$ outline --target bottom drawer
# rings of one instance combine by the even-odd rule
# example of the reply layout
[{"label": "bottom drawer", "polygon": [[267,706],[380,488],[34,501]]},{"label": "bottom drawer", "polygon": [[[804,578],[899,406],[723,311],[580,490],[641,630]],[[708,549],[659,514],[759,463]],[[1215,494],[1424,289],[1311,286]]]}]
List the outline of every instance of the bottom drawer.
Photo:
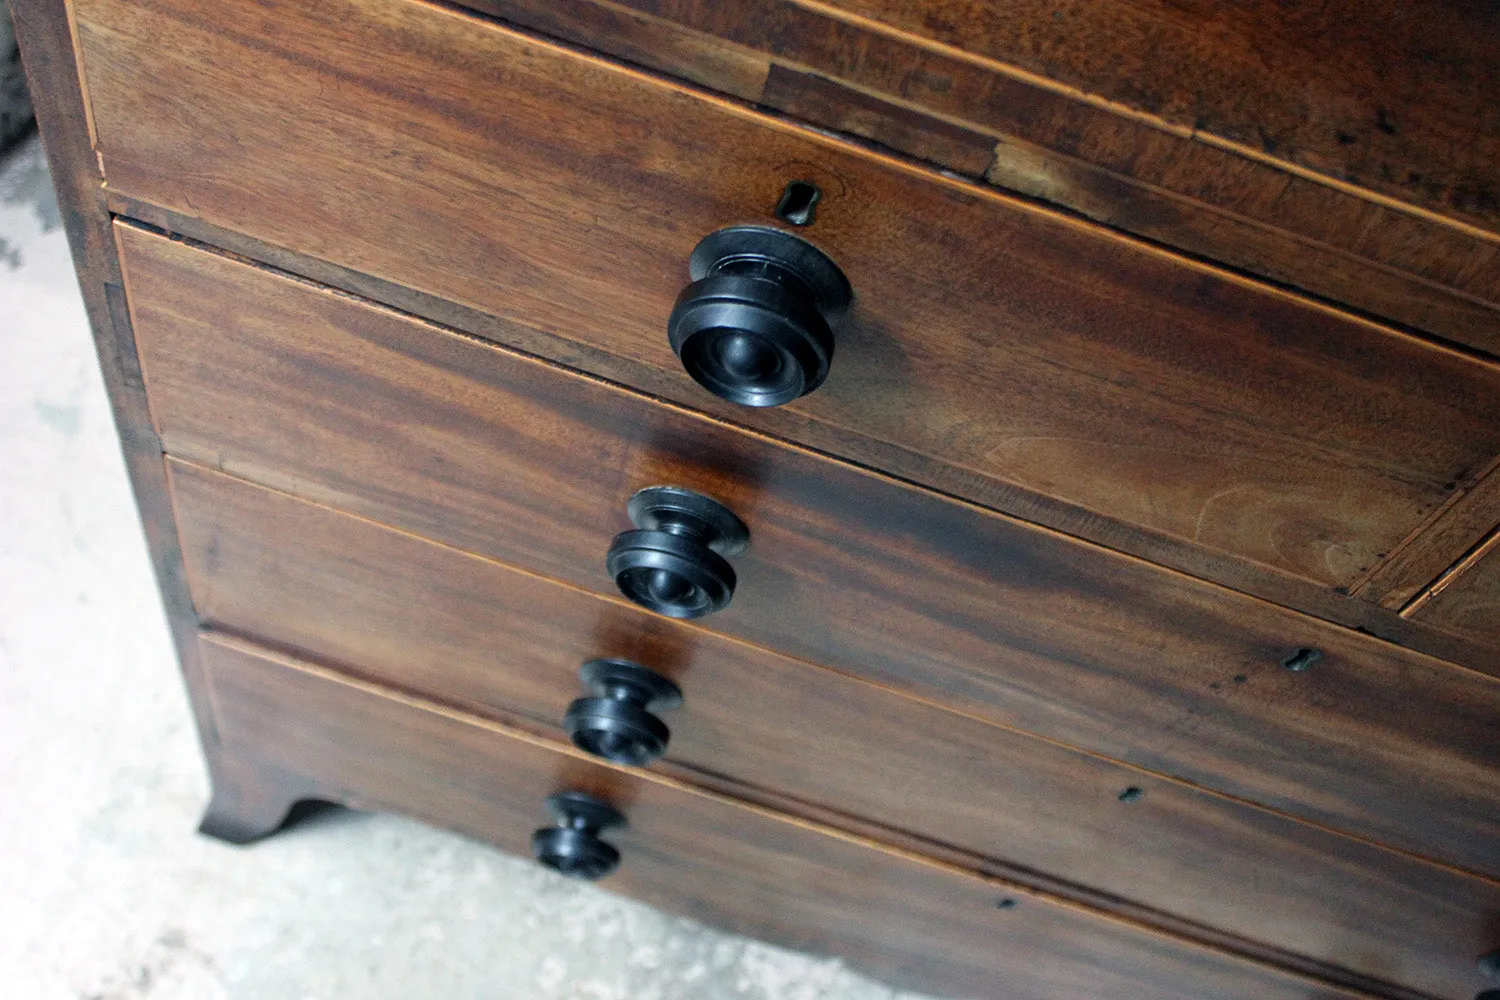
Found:
[{"label": "bottom drawer", "polygon": [[605,886],[675,913],[785,945],[843,957],[879,978],[903,986],[967,997],[1050,998],[1060,996],[1283,1000],[1361,996],[1034,895],[1009,890],[987,879],[690,788],[656,775],[623,771],[487,720],[399,694],[221,636],[205,634],[201,646],[217,726],[216,773],[255,771],[297,774],[300,793],[358,806],[402,812],[526,854],[532,831],[546,822],[543,799],[561,790],[582,790],[616,804],[629,817],[629,827],[605,835],[624,855],[620,869]]}]

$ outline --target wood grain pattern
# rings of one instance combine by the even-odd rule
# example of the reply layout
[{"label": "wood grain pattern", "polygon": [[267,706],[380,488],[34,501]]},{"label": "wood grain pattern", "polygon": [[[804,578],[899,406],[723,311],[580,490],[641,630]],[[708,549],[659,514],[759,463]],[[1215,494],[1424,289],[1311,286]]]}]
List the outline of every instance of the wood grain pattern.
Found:
[{"label": "wood grain pattern", "polygon": [[[649,394],[668,399],[682,388],[681,374],[636,364],[600,350],[557,340],[536,329],[279,247],[137,200],[113,194],[106,198],[111,210],[125,217],[147,221],[165,234],[178,234],[337,290],[395,307],[400,311],[492,342],[513,345],[539,356],[556,356],[559,350],[570,367],[643,389]],[[1487,671],[1495,659],[1489,648],[1402,616],[1397,611],[1326,588],[1322,585],[1154,534],[1136,531],[1121,536],[1096,519],[1087,526],[1120,549],[1193,576],[1221,580],[1241,591],[1448,661]],[[712,399],[703,409],[728,421],[770,431],[786,420],[787,414],[762,415]],[[942,479],[942,470],[909,455],[896,456],[897,466],[918,465],[923,474],[914,478]],[[1044,524],[1057,514],[1055,509],[1029,504],[1022,495],[1016,504],[1032,519]],[[856,448],[876,469],[884,452],[871,456]],[[1443,521],[1452,503],[1432,516]]]},{"label": "wood grain pattern", "polygon": [[813,123],[829,126],[976,179],[984,179],[993,166],[996,142],[995,136],[895,105],[812,73],[791,71],[774,62],[769,68],[759,103]]},{"label": "wood grain pattern", "polygon": [[645,12],[612,3],[598,3],[593,0],[553,0],[515,5],[482,0],[464,5],[633,64],[670,72],[675,77],[748,102],[762,101],[773,64],[767,56],[746,47],[727,44],[723,38],[704,33],[679,30]]},{"label": "wood grain pattern", "polygon": [[[1500,706],[1497,678],[1474,673],[964,504],[792,448],[339,295],[128,227],[120,227],[131,303],[158,429],[171,453],[599,592],[612,592],[602,559],[631,493],[650,484],[671,483],[718,496],[750,524],[754,542],[736,561],[741,583],[732,607],[708,621],[715,629],[1021,728],[1492,875],[1500,868],[1500,749],[1491,737]],[[1324,651],[1316,670],[1295,675],[1278,664],[1303,645]]]},{"label": "wood grain pattern", "polygon": [[1386,0],[1372,4],[1346,0],[1297,8],[1191,0],[1078,4],[1049,0],[997,4],[944,0],[913,4],[897,0],[829,0],[822,4],[1003,62],[1172,123],[1379,193],[1500,232],[1500,86],[1492,71],[1500,62],[1500,14],[1492,4],[1449,0],[1413,6]]},{"label": "wood grain pattern", "polygon": [[[565,743],[557,721],[578,692],[577,665],[599,656],[629,657],[674,677],[686,692],[685,706],[665,717],[673,732],[668,760],[736,792],[770,790],[783,810],[808,802],[961,848],[1017,872],[1038,871],[1089,890],[1088,897],[1129,901],[1258,943],[1430,995],[1462,996],[1500,910],[1500,888],[1184,786],[896,696],[890,692],[613,601],[600,598],[193,466],[173,461],[170,465],[177,517],[197,608],[203,624],[289,647],[318,662],[344,664],[375,681],[494,716],[520,715]],[[1136,802],[1119,801],[1128,787],[1144,793]]]},{"label": "wood grain pattern", "polygon": [[[848,18],[832,7],[789,0],[466,0],[469,7],[747,100],[742,75],[716,74],[691,52],[708,44],[770,65],[760,104],[1076,211],[1104,223],[1495,354],[1500,353],[1500,241],[1260,156],[1247,156],[1201,132],[1149,118],[1037,77],[878,23]],[[911,124],[918,116],[942,129],[945,124],[992,138],[991,165],[975,169],[968,147],[930,141],[930,130]],[[1286,91],[1295,91],[1294,78],[1282,77]]]},{"label": "wood grain pattern", "polygon": [[[705,232],[731,222],[765,220],[787,180],[811,177],[826,189],[812,236],[838,259],[863,295],[828,384],[778,420],[812,445],[845,455],[882,442],[895,460],[875,463],[907,476],[911,454],[931,456],[945,471],[937,485],[1009,511],[1019,492],[1055,503],[1063,527],[1087,533],[1098,522],[1133,525],[1334,586],[1356,580],[1500,449],[1500,370],[1139,246],[1015,201],[921,173],[443,8],[366,0],[327,5],[85,0],[78,7],[103,156],[112,188],[546,330],[667,371],[677,368],[661,330],[691,245]],[[680,399],[703,395],[682,377]]]},{"label": "wood grain pattern", "polygon": [[[623,854],[622,868],[602,885],[667,910],[793,947],[835,954],[891,983],[965,996],[1029,1000],[1068,995],[1143,1000],[1200,1000],[1204,997],[1285,1000],[1369,996],[1298,978],[1022,894],[1011,894],[981,877],[888,852],[804,823],[794,823],[646,775],[625,773],[547,747],[477,717],[384,692],[225,638],[210,636],[203,641],[226,742],[244,757],[299,769],[338,801],[407,812],[525,855],[530,832],[547,821],[541,803],[554,790],[581,789],[614,801],[629,816],[630,828],[609,836]],[[995,907],[1002,896],[1019,900],[1011,909]]]},{"label": "wood grain pattern", "polygon": [[1484,542],[1447,574],[1436,581],[1403,612],[1430,624],[1488,643],[1500,651],[1500,527],[1496,527]]}]

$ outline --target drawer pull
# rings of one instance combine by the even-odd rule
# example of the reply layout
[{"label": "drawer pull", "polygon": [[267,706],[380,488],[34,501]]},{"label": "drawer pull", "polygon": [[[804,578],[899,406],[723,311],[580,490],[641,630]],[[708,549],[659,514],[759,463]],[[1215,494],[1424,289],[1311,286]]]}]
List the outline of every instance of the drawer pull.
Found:
[{"label": "drawer pull", "polygon": [[826,379],[835,345],[831,324],[848,308],[852,289],[842,271],[820,249],[792,234],[766,227],[742,226],[719,230],[702,239],[689,258],[690,283],[678,297],[668,322],[669,342],[689,375],[710,392],[731,402],[754,407],[779,406],[814,391]]},{"label": "drawer pull", "polygon": [[563,727],[575,745],[589,753],[613,763],[628,766],[643,766],[663,757],[668,745],[671,730],[650,710],[670,710],[682,705],[682,692],[672,681],[637,663],[622,659],[595,659],[580,667],[579,676],[589,695],[575,700],[569,705],[563,718]]},{"label": "drawer pull", "polygon": [[673,618],[692,619],[723,609],[730,603],[736,584],[736,574],[725,557],[741,552],[749,542],[749,530],[738,517],[717,501],[689,490],[673,487],[652,487],[640,491],[629,500],[628,513],[636,529],[617,534],[608,550],[606,567],[623,596],[656,613]]},{"label": "drawer pull", "polygon": [[620,864],[620,851],[598,837],[602,831],[628,825],[625,817],[611,805],[586,793],[574,791],[550,795],[545,802],[557,825],[538,829],[533,834],[531,843],[533,856],[543,865],[568,877],[589,881],[602,879],[613,873]]}]

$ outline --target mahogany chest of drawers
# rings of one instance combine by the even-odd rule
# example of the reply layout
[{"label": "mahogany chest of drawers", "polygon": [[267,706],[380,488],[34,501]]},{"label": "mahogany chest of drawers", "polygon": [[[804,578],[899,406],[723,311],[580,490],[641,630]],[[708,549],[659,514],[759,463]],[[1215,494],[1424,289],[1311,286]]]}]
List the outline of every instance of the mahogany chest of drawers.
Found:
[{"label": "mahogany chest of drawers", "polygon": [[888,981],[960,998],[1471,998],[1500,967],[1500,14],[1485,4],[1429,5],[691,0],[18,0],[16,21],[106,376],[215,786],[204,831],[239,842],[268,835],[303,798],[414,814],[660,906],[778,942],[838,955]]}]

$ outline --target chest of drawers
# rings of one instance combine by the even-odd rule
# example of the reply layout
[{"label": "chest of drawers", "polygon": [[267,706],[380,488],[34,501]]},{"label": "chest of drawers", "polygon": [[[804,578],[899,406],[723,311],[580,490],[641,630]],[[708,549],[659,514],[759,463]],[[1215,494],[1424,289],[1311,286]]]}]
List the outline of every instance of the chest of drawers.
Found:
[{"label": "chest of drawers", "polygon": [[1354,8],[1330,4],[1271,23],[1251,6],[882,3],[331,0],[24,0],[16,18],[100,351],[215,785],[204,830],[237,842],[265,836],[305,797],[410,813],[673,910],[782,943],[837,954],[890,981],[959,997],[1471,998],[1486,985],[1480,957],[1500,946],[1500,359],[1500,241],[1493,80],[1500,25],[1462,5],[1438,5],[1398,37],[1371,34]]}]

